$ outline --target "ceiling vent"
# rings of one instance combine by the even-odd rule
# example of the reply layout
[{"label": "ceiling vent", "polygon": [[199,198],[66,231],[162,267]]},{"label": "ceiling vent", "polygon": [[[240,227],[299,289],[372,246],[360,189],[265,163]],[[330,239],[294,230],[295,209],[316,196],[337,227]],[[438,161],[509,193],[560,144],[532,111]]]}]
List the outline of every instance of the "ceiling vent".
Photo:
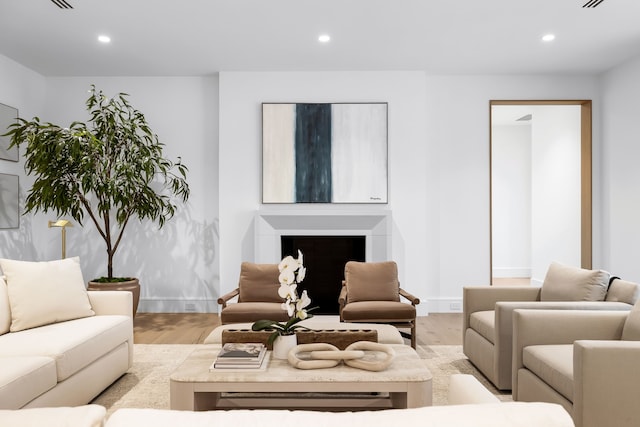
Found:
[{"label": "ceiling vent", "polygon": [[53,3],[61,9],[73,9],[73,7],[65,0],[51,0]]},{"label": "ceiling vent", "polygon": [[585,8],[594,8],[601,4],[604,0],[590,0],[581,7]]}]

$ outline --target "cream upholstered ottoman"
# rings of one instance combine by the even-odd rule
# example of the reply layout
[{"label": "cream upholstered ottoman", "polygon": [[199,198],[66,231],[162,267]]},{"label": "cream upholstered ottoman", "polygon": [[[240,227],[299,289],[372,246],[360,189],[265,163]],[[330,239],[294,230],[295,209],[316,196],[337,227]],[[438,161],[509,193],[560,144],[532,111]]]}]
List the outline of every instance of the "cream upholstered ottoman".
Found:
[{"label": "cream upholstered ottoman", "polygon": [[[300,322],[300,324],[313,330],[360,330],[367,329],[376,330],[378,335],[378,342],[384,344],[404,344],[404,341],[398,330],[393,325],[366,323],[344,323],[337,321],[323,320],[316,317]],[[229,329],[251,329],[252,323],[237,323],[235,324],[228,324],[222,325],[214,329],[204,341],[204,344],[222,344],[222,331]]]}]

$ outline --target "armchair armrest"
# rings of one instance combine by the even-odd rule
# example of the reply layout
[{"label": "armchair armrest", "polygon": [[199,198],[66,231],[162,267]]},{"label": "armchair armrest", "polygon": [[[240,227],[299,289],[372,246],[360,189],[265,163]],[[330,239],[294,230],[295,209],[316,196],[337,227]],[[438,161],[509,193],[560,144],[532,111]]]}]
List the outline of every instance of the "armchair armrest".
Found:
[{"label": "armchair armrest", "polygon": [[622,330],[629,312],[621,311],[543,310],[528,310],[516,309],[513,314],[513,344],[512,367],[512,390],[514,394],[514,401],[517,397],[517,371],[523,367],[523,348],[532,345],[572,344],[577,340],[619,340],[622,334]]},{"label": "armchair armrest", "polygon": [[338,300],[339,304],[339,309],[340,321],[342,322],[343,320],[342,315],[342,311],[345,305],[346,305],[347,295],[347,290],[346,283],[343,279],[342,283],[342,287],[339,296]]},{"label": "armchair armrest", "polygon": [[501,370],[500,377],[508,376],[511,371],[511,367],[513,340],[513,313],[515,309],[558,310],[595,310],[629,311],[632,306],[625,303],[615,302],[592,301],[501,301],[495,303],[495,347],[496,363],[497,369]]},{"label": "armchair armrest", "polygon": [[96,315],[126,315],[132,318],[133,314],[133,297],[131,291],[87,291],[87,292],[92,309]]},{"label": "armchair armrest", "polygon": [[463,335],[469,326],[469,319],[471,314],[478,311],[483,311],[494,310],[497,302],[502,301],[539,301],[540,297],[541,288],[536,287],[514,286],[502,286],[498,287],[490,286],[468,286],[463,288]]},{"label": "armchair armrest", "polygon": [[637,422],[637,397],[640,393],[640,372],[637,368],[637,362],[640,358],[640,341],[579,341],[574,342],[574,387],[573,412],[576,424],[586,427],[591,427],[607,425],[631,425]]},{"label": "armchair armrest", "polygon": [[421,302],[419,298],[414,296],[401,288],[399,288],[399,295],[403,297],[410,301],[413,306],[417,305]]},{"label": "armchair armrest", "polygon": [[239,295],[239,288],[237,288],[232,291],[226,294],[219,297],[217,301],[218,304],[222,305],[223,310],[226,306],[228,301],[235,297]]}]

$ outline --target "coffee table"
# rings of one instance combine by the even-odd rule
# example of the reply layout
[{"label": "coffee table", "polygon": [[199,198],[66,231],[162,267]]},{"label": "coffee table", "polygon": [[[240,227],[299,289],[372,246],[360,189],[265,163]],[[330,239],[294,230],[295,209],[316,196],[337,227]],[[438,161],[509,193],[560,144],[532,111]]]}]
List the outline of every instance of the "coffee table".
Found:
[{"label": "coffee table", "polygon": [[432,405],[432,375],[413,348],[405,345],[394,345],[395,357],[391,365],[384,371],[374,372],[349,367],[342,364],[332,368],[308,370],[295,369],[285,360],[269,359],[265,370],[217,370],[211,373],[209,368],[220,349],[220,345],[201,345],[170,375],[170,408],[178,410],[202,410],[240,408],[285,408],[289,409],[360,410],[387,408],[412,408]]}]

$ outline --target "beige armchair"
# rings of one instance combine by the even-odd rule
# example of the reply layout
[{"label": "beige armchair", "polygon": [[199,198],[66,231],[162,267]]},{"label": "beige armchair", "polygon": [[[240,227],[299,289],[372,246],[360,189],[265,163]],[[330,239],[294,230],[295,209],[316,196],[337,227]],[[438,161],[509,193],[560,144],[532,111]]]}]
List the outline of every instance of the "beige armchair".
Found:
[{"label": "beige armchair", "polygon": [[640,294],[640,285],[615,278],[608,285],[609,273],[599,270],[586,270],[553,263],[550,267],[542,287],[534,287],[480,286],[463,288],[463,352],[469,359],[498,389],[509,390],[512,385],[512,318],[514,309],[605,310],[630,311],[638,299]]},{"label": "beige armchair", "polygon": [[[411,347],[416,348],[416,305],[420,303],[419,299],[399,287],[397,264],[393,261],[385,262],[362,262],[348,261],[345,266],[345,277],[339,298],[340,321],[345,322],[370,323],[385,323],[393,325],[400,329],[410,328]],[[400,296],[409,300],[411,304],[400,302]]]},{"label": "beige armchair", "polygon": [[[288,313],[280,306],[285,300],[278,295],[279,281],[279,272],[277,264],[258,264],[242,262],[238,288],[220,297],[217,303],[221,305],[220,317],[222,324],[252,322],[259,320],[266,319],[277,321],[288,321]],[[237,302],[229,304],[229,301],[237,297]]]},{"label": "beige armchair", "polygon": [[640,393],[640,371],[637,366],[640,359],[640,302],[630,312],[533,310],[515,310],[514,315],[513,398],[517,401],[539,401],[560,404],[571,414],[577,427],[600,427],[605,426],[628,427],[640,425],[640,414],[638,410],[638,397]]}]

